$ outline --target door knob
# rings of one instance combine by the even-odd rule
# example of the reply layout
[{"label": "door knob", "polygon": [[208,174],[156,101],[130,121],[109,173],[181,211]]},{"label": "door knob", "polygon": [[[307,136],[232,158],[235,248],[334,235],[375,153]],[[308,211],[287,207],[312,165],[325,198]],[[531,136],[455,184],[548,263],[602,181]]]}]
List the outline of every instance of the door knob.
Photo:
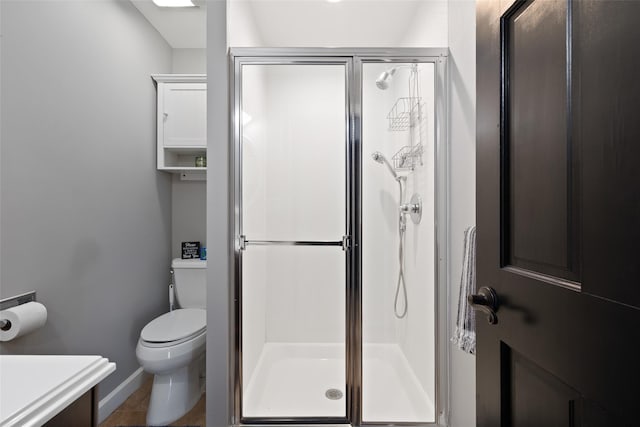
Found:
[{"label": "door knob", "polygon": [[487,316],[488,324],[496,324],[498,320],[496,313],[498,309],[499,303],[496,292],[491,287],[481,287],[477,294],[468,295],[468,301],[474,310],[483,311]]}]

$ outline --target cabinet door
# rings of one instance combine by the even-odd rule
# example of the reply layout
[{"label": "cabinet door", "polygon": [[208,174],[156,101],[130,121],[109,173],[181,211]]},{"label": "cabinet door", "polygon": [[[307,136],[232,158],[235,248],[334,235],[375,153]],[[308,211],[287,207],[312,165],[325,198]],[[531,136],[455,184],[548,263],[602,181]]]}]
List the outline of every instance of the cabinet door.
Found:
[{"label": "cabinet door", "polygon": [[163,147],[206,147],[206,83],[166,83],[164,87],[163,124]]}]

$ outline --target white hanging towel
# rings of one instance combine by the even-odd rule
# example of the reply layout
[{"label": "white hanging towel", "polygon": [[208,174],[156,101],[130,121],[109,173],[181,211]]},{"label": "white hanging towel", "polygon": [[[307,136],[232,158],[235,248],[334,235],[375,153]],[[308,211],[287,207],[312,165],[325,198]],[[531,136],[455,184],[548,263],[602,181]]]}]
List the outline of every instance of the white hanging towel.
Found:
[{"label": "white hanging towel", "polygon": [[475,317],[475,313],[468,301],[467,296],[476,293],[475,263],[476,247],[476,226],[471,226],[466,229],[464,233],[464,243],[463,264],[460,284],[457,315],[456,326],[452,342],[456,344],[462,350],[470,354],[475,354],[476,348]]}]

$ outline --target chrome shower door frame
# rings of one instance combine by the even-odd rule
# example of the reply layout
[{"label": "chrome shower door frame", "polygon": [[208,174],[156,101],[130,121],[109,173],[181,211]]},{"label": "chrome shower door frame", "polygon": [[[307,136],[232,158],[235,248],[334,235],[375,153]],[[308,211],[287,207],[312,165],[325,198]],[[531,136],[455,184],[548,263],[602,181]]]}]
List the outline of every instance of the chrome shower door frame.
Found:
[{"label": "chrome shower door frame", "polygon": [[[233,247],[233,263],[229,305],[232,329],[229,360],[232,408],[230,424],[235,426],[268,425],[437,426],[448,426],[449,398],[449,322],[448,251],[449,226],[448,221],[448,145],[448,76],[447,63],[448,49],[444,48],[231,48],[230,53],[231,158],[230,163],[234,182],[230,191],[232,195]],[[346,257],[346,417],[245,418],[242,413],[242,257],[244,238],[242,234],[242,131],[241,127],[242,107],[242,64],[269,65],[294,65],[298,64],[319,65],[345,65],[346,73],[346,187],[345,238],[342,242]],[[436,346],[435,359],[436,421],[432,423],[398,422],[389,421],[363,424],[362,413],[362,215],[361,175],[362,155],[362,66],[366,63],[433,63],[435,67],[434,92],[435,100],[434,159],[435,169],[435,227],[436,245],[435,252]]]},{"label": "chrome shower door frame", "polygon": [[[241,52],[232,51],[231,59],[233,80],[232,125],[234,141],[233,150],[234,158],[232,163],[235,183],[233,188],[235,212],[234,218],[234,237],[236,241],[234,247],[234,305],[231,310],[234,327],[234,341],[231,347],[236,353],[230,357],[234,375],[233,386],[234,403],[233,424],[348,424],[348,405],[345,406],[345,417],[247,417],[243,415],[242,361],[242,253],[246,245],[311,246],[342,246],[345,251],[345,265],[346,269],[345,290],[349,287],[351,272],[349,268],[351,251],[349,247],[351,231],[350,204],[352,188],[350,187],[351,163],[351,124],[352,116],[349,87],[353,72],[353,58],[340,56],[278,55],[265,55],[262,49],[247,51],[242,48]],[[242,200],[242,128],[241,124],[242,112],[242,68],[245,65],[340,65],[345,66],[345,175],[344,180],[346,201],[345,199],[344,235],[342,241],[261,241],[247,240],[243,234],[242,215],[243,211]],[[345,321],[347,332],[351,314],[349,310],[350,305],[347,295],[346,304],[347,311]],[[351,360],[348,343],[349,339],[347,334],[345,362]],[[349,402],[350,391],[347,386],[347,402]],[[346,368],[347,376],[350,370]],[[345,385],[349,383],[348,377]]]}]

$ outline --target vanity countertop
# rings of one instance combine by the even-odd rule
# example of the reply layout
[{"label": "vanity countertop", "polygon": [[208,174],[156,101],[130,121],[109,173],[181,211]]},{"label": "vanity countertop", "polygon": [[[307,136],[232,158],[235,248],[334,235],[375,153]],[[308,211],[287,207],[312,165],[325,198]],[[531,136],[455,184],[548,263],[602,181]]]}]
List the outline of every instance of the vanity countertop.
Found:
[{"label": "vanity countertop", "polygon": [[115,364],[100,356],[2,355],[0,359],[0,426],[40,426],[52,418],[101,381],[116,369]]}]

